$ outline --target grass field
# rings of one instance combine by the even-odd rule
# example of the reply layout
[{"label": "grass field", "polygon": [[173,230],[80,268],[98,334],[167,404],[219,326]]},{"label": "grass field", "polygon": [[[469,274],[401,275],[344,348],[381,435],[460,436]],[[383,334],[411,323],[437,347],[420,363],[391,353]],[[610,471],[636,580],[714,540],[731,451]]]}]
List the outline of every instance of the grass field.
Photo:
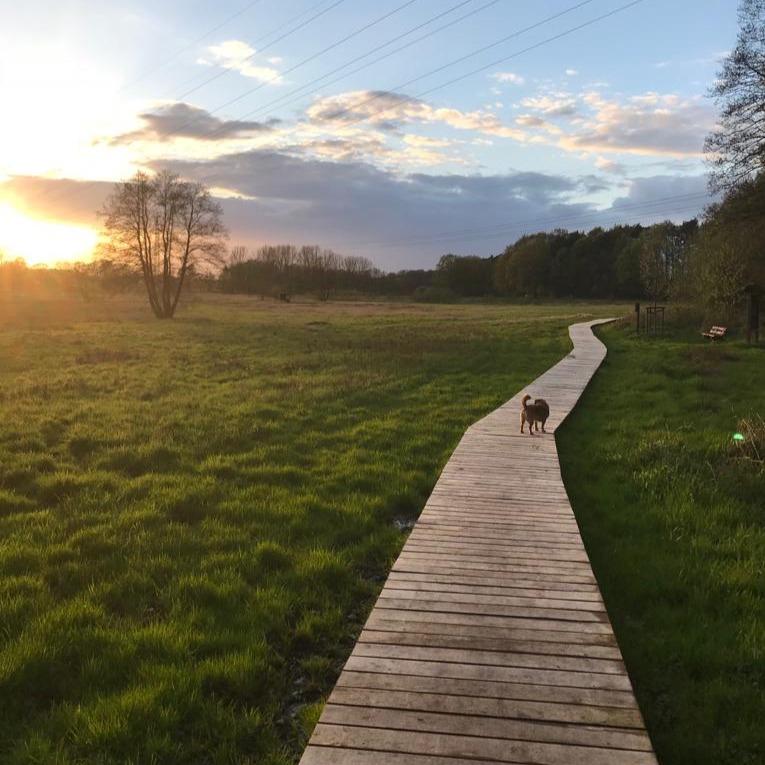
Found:
[{"label": "grass field", "polygon": [[[765,761],[765,465],[745,458],[753,443],[735,444],[731,439],[740,419],[765,414],[765,350],[733,341],[711,345],[695,333],[662,340],[638,340],[625,328],[610,327],[598,331],[609,347],[608,358],[558,437],[565,481],[661,765],[759,765]],[[760,432],[759,455],[765,458],[765,433]]]},{"label": "grass field", "polygon": [[121,300],[106,304],[4,302],[0,322],[0,763],[242,763],[281,765],[294,761],[404,538],[395,521],[415,518],[463,429],[560,358],[569,349],[566,326],[573,321],[625,312],[615,306],[559,305],[547,306],[283,305],[255,300],[206,298],[187,306],[172,323],[150,320],[143,305]]}]

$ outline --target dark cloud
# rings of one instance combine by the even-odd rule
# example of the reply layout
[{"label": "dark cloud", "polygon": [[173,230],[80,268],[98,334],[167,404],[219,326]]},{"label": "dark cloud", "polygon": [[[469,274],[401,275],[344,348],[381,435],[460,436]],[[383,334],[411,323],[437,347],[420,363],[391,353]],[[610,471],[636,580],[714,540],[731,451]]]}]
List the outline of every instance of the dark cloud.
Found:
[{"label": "dark cloud", "polygon": [[[383,269],[430,267],[447,251],[485,255],[496,253],[522,234],[557,228],[588,229],[598,225],[690,219],[707,204],[705,177],[661,175],[620,182],[627,190],[609,209],[597,210],[592,204],[570,201],[579,195],[612,188],[599,176],[568,177],[531,172],[517,172],[488,176],[461,174],[415,174],[400,176],[367,163],[326,161],[272,151],[250,151],[207,161],[177,161],[163,165],[187,177],[199,179],[213,187],[237,192],[247,198],[222,200],[232,242],[253,245],[268,242],[318,243],[345,253],[369,256]],[[53,217],[95,223],[95,214],[112,185],[38,179],[15,179],[0,186],[0,195],[10,191],[18,200]]]},{"label": "dark cloud", "polygon": [[[201,162],[179,161],[169,164],[174,171],[253,198],[248,200],[228,200],[224,203],[233,238],[252,243],[266,241],[318,242],[344,252],[368,255],[382,268],[429,267],[448,248],[485,255],[502,249],[509,237],[504,233],[488,239],[481,235],[485,229],[517,225],[520,234],[527,222],[591,213],[591,205],[566,201],[573,192],[587,190],[578,180],[539,173],[511,173],[493,176],[412,174],[403,177],[362,162],[330,162],[287,155],[271,151],[253,151]],[[475,236],[462,236],[454,243],[447,235],[467,229],[477,232]]]},{"label": "dark cloud", "polygon": [[689,200],[691,204],[697,204],[693,201],[696,197],[703,198],[699,208],[712,199],[708,195],[708,177],[704,174],[682,176],[672,175],[658,175],[647,177],[635,178],[631,182],[628,194],[614,200],[612,207],[616,211],[625,206],[633,206],[637,204],[648,204],[659,200],[667,199],[669,209],[673,203],[679,206]]},{"label": "dark cloud", "polygon": [[178,102],[157,108],[155,111],[140,113],[139,117],[144,123],[140,129],[112,138],[109,143],[117,145],[139,140],[162,142],[178,137],[192,138],[204,141],[219,141],[227,139],[248,137],[272,131],[280,120],[270,120],[266,122],[243,121],[233,120],[228,121],[217,118],[204,109],[182,102]]}]

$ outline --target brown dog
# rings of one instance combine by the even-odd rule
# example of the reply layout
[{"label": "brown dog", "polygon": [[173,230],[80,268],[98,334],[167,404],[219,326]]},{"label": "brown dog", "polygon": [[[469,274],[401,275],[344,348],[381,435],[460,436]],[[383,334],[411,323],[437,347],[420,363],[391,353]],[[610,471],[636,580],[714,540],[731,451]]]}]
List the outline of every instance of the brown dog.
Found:
[{"label": "brown dog", "polygon": [[529,403],[532,397],[527,394],[522,398],[522,410],[520,415],[521,427],[521,433],[524,433],[524,425],[528,422],[529,435],[533,435],[533,426],[536,426],[537,432],[539,429],[539,424],[541,423],[543,433],[545,433],[545,424],[550,412],[547,402],[543,399],[535,399],[534,403]]}]

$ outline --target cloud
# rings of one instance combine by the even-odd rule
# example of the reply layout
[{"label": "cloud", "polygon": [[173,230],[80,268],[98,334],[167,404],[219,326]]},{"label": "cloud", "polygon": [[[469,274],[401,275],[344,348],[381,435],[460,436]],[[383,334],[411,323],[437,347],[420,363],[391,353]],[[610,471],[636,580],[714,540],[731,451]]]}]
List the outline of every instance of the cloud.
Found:
[{"label": "cloud", "polygon": [[590,110],[576,129],[560,140],[561,147],[571,151],[590,151],[602,153],[626,153],[649,156],[702,157],[704,138],[714,123],[713,109],[699,98],[684,98],[672,94],[664,95],[651,92],[631,97],[624,101],[605,98],[595,91],[584,95],[583,100]]},{"label": "cloud", "polygon": [[[662,94],[651,91],[627,97],[607,97],[597,88],[575,94],[561,92],[543,93],[522,99],[520,105],[529,111],[516,118],[515,123],[518,127],[546,132],[548,141],[569,152],[615,153],[674,158],[702,159],[704,138],[713,126],[715,118],[713,108],[699,97],[682,97],[675,94]],[[551,127],[553,118],[557,122]]]},{"label": "cloud", "polygon": [[57,179],[35,176],[14,176],[0,183],[0,201],[7,201],[12,205],[30,213],[34,217],[71,224],[99,227],[100,223],[98,212],[114,186],[110,183],[95,181],[79,181],[68,179]]},{"label": "cloud", "polygon": [[[592,204],[571,199],[603,188],[603,180],[589,176],[583,179],[533,172],[515,172],[499,175],[410,173],[403,175],[360,161],[332,161],[274,151],[256,150],[199,162],[178,161],[170,163],[170,168],[188,177],[199,178],[213,186],[250,198],[246,200],[224,199],[227,223],[232,230],[232,240],[250,244],[283,241],[315,241],[343,252],[368,256],[385,269],[432,266],[447,249],[486,255],[500,250],[512,239],[529,230],[536,230],[539,221],[566,219],[592,214]],[[507,225],[508,230],[486,239],[483,230]],[[473,236],[448,237],[451,231],[475,230]]]},{"label": "cloud", "polygon": [[612,204],[612,210],[618,213],[621,208],[638,204],[648,206],[660,199],[654,212],[648,213],[652,219],[662,220],[668,217],[674,220],[684,216],[686,219],[692,217],[713,199],[708,194],[708,177],[704,174],[683,176],[660,175],[636,178],[631,180],[627,195],[615,199]]},{"label": "cloud", "polygon": [[307,119],[315,126],[325,126],[349,127],[363,122],[381,130],[397,131],[403,123],[441,123],[458,130],[466,130],[523,141],[527,139],[524,132],[505,125],[495,114],[482,110],[467,112],[458,109],[434,107],[418,99],[388,91],[355,91],[320,99],[313,103],[307,111]]},{"label": "cloud", "polygon": [[264,123],[260,122],[230,120],[222,120],[212,115],[204,109],[182,102],[161,105],[155,109],[138,115],[143,124],[139,129],[110,139],[111,144],[116,145],[139,141],[166,142],[173,138],[191,138],[203,141],[220,141],[236,138],[244,138],[271,132],[280,121],[274,119]]},{"label": "cloud", "polygon": [[498,72],[491,75],[492,79],[502,83],[507,83],[517,85],[523,85],[525,82],[525,78],[512,72]]},{"label": "cloud", "polygon": [[522,106],[532,110],[537,111],[549,117],[556,117],[571,116],[576,114],[578,109],[578,103],[576,98],[570,94],[564,93],[555,93],[557,94],[535,96],[526,98],[521,101]]},{"label": "cloud", "polygon": [[256,65],[253,60],[257,51],[246,43],[238,40],[230,40],[217,45],[208,47],[209,58],[201,58],[198,63],[211,66],[218,66],[239,72],[243,76],[255,79],[266,84],[281,84],[283,80],[280,71],[274,67],[281,63],[281,59],[274,57],[267,60],[271,66]]},{"label": "cloud", "polygon": [[595,166],[603,172],[616,175],[624,175],[628,168],[623,164],[600,156],[595,159]]},{"label": "cloud", "polygon": [[[515,123],[521,127],[533,130],[542,131],[550,135],[561,135],[563,132],[561,128],[554,124],[536,115],[522,114],[515,119]],[[535,140],[533,138],[529,140]]]},{"label": "cloud", "polygon": [[571,77],[573,77],[578,76],[579,72],[578,70],[571,68],[567,68],[565,71],[566,76]]}]

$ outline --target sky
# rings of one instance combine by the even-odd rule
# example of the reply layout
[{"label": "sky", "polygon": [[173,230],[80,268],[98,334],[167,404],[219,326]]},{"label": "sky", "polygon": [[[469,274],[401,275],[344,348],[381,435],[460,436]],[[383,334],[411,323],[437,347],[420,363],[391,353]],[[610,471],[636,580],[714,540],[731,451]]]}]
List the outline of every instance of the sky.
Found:
[{"label": "sky", "polygon": [[346,254],[367,256],[385,270],[432,267],[443,253],[492,255],[526,232],[694,217],[708,202],[702,141],[715,122],[715,108],[705,94],[736,37],[736,0],[640,0],[626,8],[627,0],[215,0],[104,2],[100,0],[29,0],[0,4],[0,252],[38,265],[89,258],[99,236],[98,210],[114,183],[138,171],[166,168],[208,184],[222,203],[232,246],[269,243],[318,244]]}]

